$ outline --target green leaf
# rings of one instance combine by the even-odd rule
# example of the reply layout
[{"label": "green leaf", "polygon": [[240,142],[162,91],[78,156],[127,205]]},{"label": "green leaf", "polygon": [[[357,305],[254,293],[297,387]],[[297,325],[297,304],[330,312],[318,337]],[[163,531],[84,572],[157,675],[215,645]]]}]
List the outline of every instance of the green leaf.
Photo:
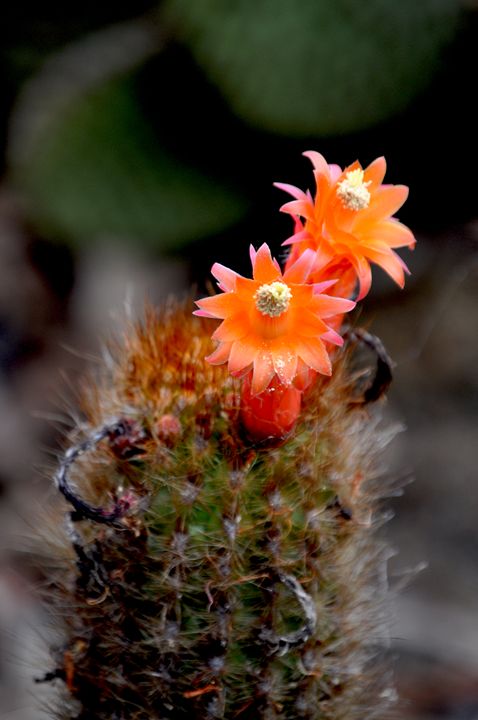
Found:
[{"label": "green leaf", "polygon": [[[136,241],[168,249],[220,231],[240,218],[245,210],[245,201],[218,181],[179,161],[160,144],[141,112],[135,96],[133,81],[122,79],[108,81],[96,88],[83,90],[65,103],[59,103],[27,138],[28,146],[13,165],[17,182],[26,194],[32,217],[44,231],[54,235],[84,241],[106,236]],[[22,145],[21,131],[16,138],[16,146]]]},{"label": "green leaf", "polygon": [[189,46],[197,61],[217,85],[238,114],[250,123],[275,132],[297,136],[313,134],[339,134],[363,129],[401,111],[430,81],[444,48],[455,32],[459,11],[459,0],[301,0],[294,2],[287,0],[166,0],[165,8],[166,16],[183,42]]}]

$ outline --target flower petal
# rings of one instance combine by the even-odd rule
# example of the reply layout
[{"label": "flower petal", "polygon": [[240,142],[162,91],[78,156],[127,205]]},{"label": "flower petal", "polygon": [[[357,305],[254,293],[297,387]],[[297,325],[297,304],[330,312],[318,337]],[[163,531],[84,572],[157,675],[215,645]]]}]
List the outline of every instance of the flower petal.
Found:
[{"label": "flower petal", "polygon": [[333,329],[329,328],[329,330],[321,336],[321,339],[337,346],[340,347],[344,344],[343,338]]},{"label": "flower petal", "polygon": [[254,361],[251,389],[252,394],[256,395],[265,390],[270,383],[274,375],[274,369],[270,353],[266,350],[261,350],[256,357]]},{"label": "flower petal", "polygon": [[312,203],[308,200],[307,201],[301,200],[294,200],[284,204],[280,208],[280,212],[288,213],[294,215],[299,215],[307,219],[314,219],[314,207]]},{"label": "flower petal", "polygon": [[254,362],[254,360],[258,352],[257,342],[254,341],[254,338],[243,338],[232,343],[232,345],[229,357],[228,369],[231,374],[239,373]]},{"label": "flower petal", "polygon": [[368,293],[371,286],[372,278],[370,264],[366,258],[361,255],[351,253],[348,258],[356,271],[359,283],[359,293],[356,301],[358,301],[364,298]]},{"label": "flower petal", "polygon": [[225,318],[219,327],[215,331],[212,336],[213,339],[222,342],[233,342],[242,338],[249,334],[251,329],[247,313],[242,312],[226,318]]},{"label": "flower petal", "polygon": [[313,284],[313,291],[315,295],[317,295],[321,293],[323,293],[328,289],[333,286],[338,282],[338,279],[330,279],[332,280],[328,280]]},{"label": "flower petal", "polygon": [[377,241],[384,244],[390,248],[396,248],[408,246],[411,250],[415,246],[416,240],[411,230],[396,219],[392,218],[385,220],[376,222],[371,229],[370,228],[362,240],[367,244],[367,240]]},{"label": "flower petal", "polygon": [[281,273],[280,271],[272,259],[269,247],[265,242],[258,250],[255,259],[253,267],[253,274],[254,280],[263,283],[269,283],[274,281],[281,277]]},{"label": "flower petal", "polygon": [[387,253],[372,251],[368,252],[368,256],[371,261],[378,265],[403,289],[405,282],[405,268],[408,270],[399,256],[391,250]]},{"label": "flower petal", "polygon": [[328,325],[322,320],[320,316],[306,307],[300,307],[295,310],[294,325],[294,337],[321,337],[323,333],[328,331]]},{"label": "flower petal", "polygon": [[307,202],[308,200],[306,193],[300,189],[295,186],[286,183],[274,182],[273,186],[289,194],[293,197],[298,200],[303,200]]},{"label": "flower petal", "polygon": [[315,171],[324,174],[329,175],[329,167],[323,155],[322,155],[316,151],[307,151],[301,154],[305,157],[307,157],[312,163]]},{"label": "flower petal", "polygon": [[355,160],[355,161],[344,169],[340,178],[340,180],[342,180],[346,178],[347,174],[356,170],[362,170],[362,166],[358,160]]},{"label": "flower petal", "polygon": [[235,286],[235,281],[237,277],[238,273],[219,263],[216,263],[212,266],[211,271],[212,275],[218,280],[218,284],[221,290],[225,292],[234,290]]},{"label": "flower petal", "polygon": [[283,278],[288,283],[304,284],[308,278],[316,260],[316,252],[310,249],[306,249],[299,257],[285,272]]},{"label": "flower petal", "polygon": [[314,370],[325,375],[331,375],[332,369],[330,359],[324,344],[322,340],[317,338],[301,338],[297,343],[297,353],[304,363]]},{"label": "flower petal", "polygon": [[371,201],[366,214],[367,219],[376,218],[385,218],[394,215],[397,211],[404,203],[408,197],[409,191],[408,187],[403,185],[382,185],[372,194]]},{"label": "flower petal", "polygon": [[294,382],[294,387],[301,391],[303,391],[307,389],[316,377],[316,371],[312,370],[309,366],[304,363],[303,361],[299,356],[296,376]]},{"label": "flower petal", "polygon": [[206,357],[206,361],[213,365],[219,365],[224,363],[228,361],[232,343],[220,343],[213,353]]},{"label": "flower petal", "polygon": [[329,164],[330,178],[332,183],[335,184],[339,178],[342,174],[342,169],[339,165],[335,164]]},{"label": "flower petal", "polygon": [[242,310],[242,307],[239,299],[235,293],[225,293],[214,296],[208,297],[195,301],[201,311],[205,311],[211,317],[222,319],[227,317],[230,315]]},{"label": "flower petal", "polygon": [[194,310],[192,314],[199,317],[212,318],[216,318],[216,316],[210,313],[205,310],[197,309],[199,310]]},{"label": "flower petal", "polygon": [[354,301],[347,299],[331,296],[324,294],[314,295],[313,301],[310,306],[311,310],[323,318],[329,318],[352,310],[357,305]]},{"label": "flower petal", "polygon": [[364,174],[364,182],[370,182],[370,191],[380,186],[383,181],[386,171],[386,159],[382,156],[377,158],[365,169]]},{"label": "flower petal", "polygon": [[316,257],[314,269],[314,274],[321,270],[325,268],[325,266],[334,261],[336,258],[337,253],[328,242],[322,240],[319,244],[316,253]]},{"label": "flower petal", "polygon": [[282,246],[286,246],[300,242],[307,239],[311,237],[310,232],[302,230],[287,238],[282,244]]},{"label": "flower petal", "polygon": [[255,260],[256,258],[257,252],[252,244],[250,244],[249,249],[249,253],[251,262],[251,266],[254,267]]},{"label": "flower petal", "polygon": [[271,351],[274,370],[281,382],[285,385],[290,385],[294,379],[297,371],[298,358],[296,353],[290,342],[279,341],[272,344]]}]

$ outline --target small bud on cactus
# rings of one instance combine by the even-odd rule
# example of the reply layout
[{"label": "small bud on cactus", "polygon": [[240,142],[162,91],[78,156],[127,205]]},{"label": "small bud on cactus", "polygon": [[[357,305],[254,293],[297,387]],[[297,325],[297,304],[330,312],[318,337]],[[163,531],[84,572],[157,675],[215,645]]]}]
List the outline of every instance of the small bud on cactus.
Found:
[{"label": "small bud on cactus", "polygon": [[[378,428],[378,411],[368,403],[379,399],[391,378],[389,359],[380,343],[359,329],[340,336],[343,317],[356,303],[334,292],[334,287],[367,290],[370,259],[389,270],[398,262],[392,250],[410,232],[386,215],[403,195],[380,185],[385,161],[377,161],[364,171],[354,164],[343,173],[310,152],[320,193],[316,198],[286,186],[298,199],[287,208],[302,227],[294,245],[295,259],[282,271],[265,244],[251,252],[253,279],[247,279],[218,264],[212,266],[222,294],[198,301],[198,314],[223,320],[212,336],[219,345],[211,352],[211,320],[191,316],[190,306],[171,303],[132,329],[97,387],[85,387],[82,403],[87,422],[73,433],[57,474],[57,485],[69,505],[63,534],[56,539],[57,570],[49,569],[48,607],[55,608],[63,640],[53,652],[53,665],[47,677],[63,683],[64,697],[54,716],[66,720],[261,720],[354,720],[383,715],[393,695],[382,655],[387,643],[385,567],[390,550],[373,536],[381,521],[380,502],[389,489],[377,471],[380,453],[389,436]],[[360,398],[347,360],[361,341],[377,352],[377,372]],[[386,232],[379,248],[377,224]]]},{"label": "small bud on cactus", "polygon": [[171,414],[163,414],[156,422],[153,426],[159,441],[163,442],[168,447],[174,447],[180,440],[182,433],[182,427],[179,419],[175,416]]},{"label": "small bud on cactus", "polygon": [[276,379],[271,382],[267,388],[258,394],[252,392],[250,374],[244,380],[242,388],[240,422],[249,436],[257,441],[266,441],[276,438],[284,438],[290,434],[296,423],[300,414],[302,392],[293,385],[285,386]]}]

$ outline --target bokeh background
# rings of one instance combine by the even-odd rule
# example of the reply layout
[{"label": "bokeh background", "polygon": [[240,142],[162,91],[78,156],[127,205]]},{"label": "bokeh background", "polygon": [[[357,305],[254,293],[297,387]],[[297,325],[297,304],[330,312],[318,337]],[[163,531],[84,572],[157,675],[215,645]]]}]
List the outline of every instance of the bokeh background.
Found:
[{"label": "bokeh background", "polygon": [[411,197],[399,216],[418,236],[417,250],[406,258],[413,272],[403,293],[377,271],[372,292],[363,304],[361,320],[380,336],[398,365],[385,412],[387,422],[401,430],[387,452],[389,471],[408,482],[404,496],[390,502],[396,516],[384,530],[398,554],[391,562],[391,583],[407,586],[397,599],[393,643],[401,701],[398,716],[408,720],[478,720],[478,494],[477,490],[478,402],[478,257],[476,103],[478,4],[472,0],[300,0],[181,0],[53,3],[7,3],[2,8],[0,63],[0,717],[11,720],[40,720],[50,689],[32,682],[46,670],[40,640],[48,632],[30,589],[38,579],[24,552],[33,533],[37,507],[49,502],[49,476],[62,433],[68,431],[79,375],[101,361],[101,346],[112,333],[120,332],[126,317],[141,313],[145,298],[156,304],[169,294],[205,290],[210,266],[215,260],[247,272],[247,245],[267,241],[278,254],[282,240],[292,234],[288,219],[277,211],[285,197],[272,187],[273,180],[311,186],[310,166],[300,153],[314,148],[343,166],[358,158],[364,165],[383,153],[389,164],[388,181],[409,184]]}]

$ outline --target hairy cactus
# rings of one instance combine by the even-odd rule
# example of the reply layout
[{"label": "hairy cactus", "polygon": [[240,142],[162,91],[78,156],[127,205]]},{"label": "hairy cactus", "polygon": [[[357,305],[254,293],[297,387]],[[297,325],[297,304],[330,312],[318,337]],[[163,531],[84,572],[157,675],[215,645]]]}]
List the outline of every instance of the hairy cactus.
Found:
[{"label": "hairy cactus", "polygon": [[[386,568],[390,548],[375,535],[384,518],[380,501],[391,489],[379,471],[379,455],[390,434],[380,428],[377,401],[391,379],[389,361],[380,342],[361,330],[347,331],[345,345],[331,354],[333,373],[329,379],[320,368],[321,349],[335,340],[344,313],[355,303],[322,293],[332,282],[300,285],[299,273],[317,259],[310,247],[282,274],[264,246],[252,254],[256,281],[246,281],[222,266],[214,266],[224,294],[198,302],[201,315],[219,313],[223,304],[233,307],[250,286],[256,333],[278,327],[287,320],[287,336],[299,355],[286,381],[278,347],[260,339],[260,353],[247,365],[247,352],[215,332],[220,345],[211,356],[211,320],[192,317],[189,304],[171,303],[161,311],[151,311],[112,350],[102,376],[82,391],[84,421],[72,432],[55,480],[69,507],[64,528],[50,544],[58,569],[49,571],[48,601],[61,625],[63,641],[52,651],[54,666],[45,678],[64,683],[65,699],[55,713],[62,720],[110,720],[251,719],[360,720],[382,714],[394,696],[386,661],[388,591]],[[358,345],[366,345],[376,354],[376,371],[363,388],[363,374],[351,363]],[[302,310],[299,330],[291,320],[297,298],[338,313],[328,326],[308,309]],[[318,345],[300,335],[314,321],[324,328]],[[240,356],[246,365],[242,372],[228,372]],[[235,333],[235,315],[221,326]],[[264,283],[263,273],[277,273],[277,279]],[[358,176],[349,170],[345,177],[349,184]],[[358,277],[363,294],[365,277]],[[223,364],[229,352],[229,369]]]}]

